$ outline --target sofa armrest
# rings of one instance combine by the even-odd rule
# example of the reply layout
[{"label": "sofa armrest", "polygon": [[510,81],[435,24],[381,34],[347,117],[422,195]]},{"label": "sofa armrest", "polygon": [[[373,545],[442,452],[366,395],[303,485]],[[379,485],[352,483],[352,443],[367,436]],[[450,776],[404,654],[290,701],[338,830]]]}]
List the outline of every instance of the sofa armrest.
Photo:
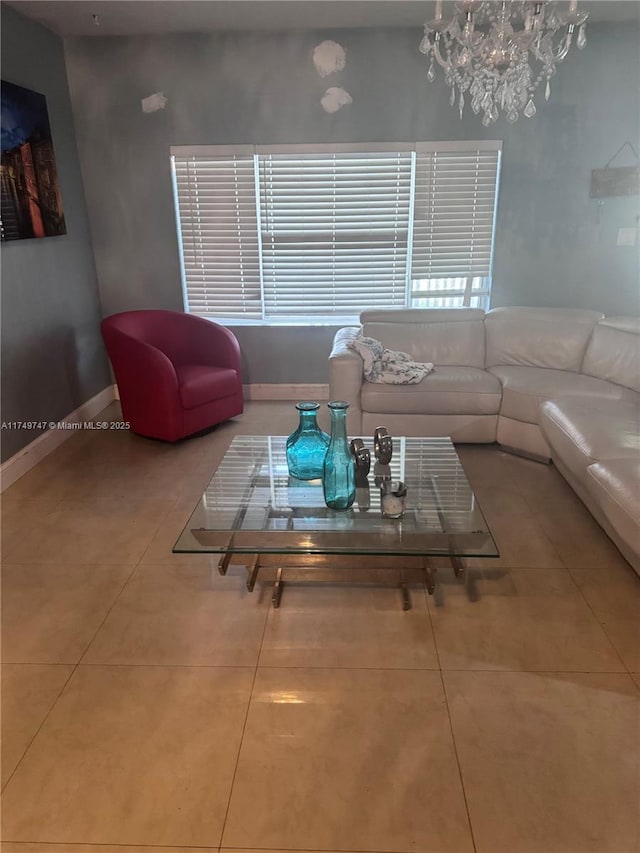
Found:
[{"label": "sofa armrest", "polygon": [[333,346],[329,358],[329,376],[330,400],[346,400],[350,405],[347,416],[347,432],[351,437],[360,436],[362,429],[361,392],[363,377],[363,361],[358,353],[348,348],[347,343],[355,339],[361,331],[361,327],[346,327],[339,330],[334,337]]}]

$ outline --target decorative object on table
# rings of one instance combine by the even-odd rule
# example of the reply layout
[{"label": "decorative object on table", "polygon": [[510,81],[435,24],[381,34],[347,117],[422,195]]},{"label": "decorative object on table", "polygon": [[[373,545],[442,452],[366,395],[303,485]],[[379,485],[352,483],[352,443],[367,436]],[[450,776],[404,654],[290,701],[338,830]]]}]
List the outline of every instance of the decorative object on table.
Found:
[{"label": "decorative object on table", "polygon": [[352,340],[347,342],[347,347],[360,355],[363,361],[363,375],[367,381],[379,384],[417,384],[426,376],[434,370],[433,363],[414,362],[408,353],[387,349],[379,340],[365,336],[359,335]]},{"label": "decorative object on table", "polygon": [[366,448],[363,439],[357,438],[350,441],[350,448],[354,458],[356,473],[356,482],[359,484],[366,481],[370,469],[371,461],[371,456],[370,451]]},{"label": "decorative object on table", "polygon": [[301,480],[309,480],[321,478],[323,474],[323,466],[330,439],[328,434],[321,430],[317,422],[317,414],[320,404],[311,400],[295,404],[299,415],[299,423],[297,428],[286,440],[286,454],[288,469],[291,476]]},{"label": "decorative object on table", "polygon": [[381,483],[381,513],[383,517],[395,519],[400,518],[404,515],[406,504],[407,485],[401,481],[386,480]]},{"label": "decorative object on table", "polygon": [[383,464],[387,464],[391,461],[393,450],[393,443],[392,438],[385,427],[377,427],[374,433],[374,451],[376,459]]},{"label": "decorative object on table", "polygon": [[373,474],[374,472],[374,482],[377,487],[381,487],[383,482],[391,479],[392,475],[390,465],[381,463],[377,461],[374,464]]},{"label": "decorative object on table", "polygon": [[324,462],[323,475],[323,485],[325,502],[328,507],[338,510],[346,510],[352,505],[355,499],[355,462],[348,443],[346,429],[346,417],[349,404],[344,401],[330,401],[328,405],[331,416],[331,435]]},{"label": "decorative object on table", "polygon": [[0,223],[0,236],[3,241],[64,235],[67,233],[61,197],[54,150],[45,95],[3,80],[1,84],[2,136],[1,148],[2,192]]},{"label": "decorative object on table", "polygon": [[356,490],[356,504],[360,512],[367,512],[370,508],[370,487],[367,478],[360,482],[357,481]]},{"label": "decorative object on table", "polygon": [[531,2],[464,0],[455,4],[451,18],[443,19],[443,0],[436,0],[434,19],[426,22],[419,50],[431,59],[426,78],[431,82],[435,79],[435,62],[444,69],[446,83],[451,89],[450,103],[458,106],[461,119],[467,98],[475,115],[483,111],[482,125],[488,126],[497,120],[501,110],[510,122],[516,122],[521,111],[528,119],[536,114],[534,95],[539,85],[545,80],[545,100],[549,99],[551,92],[550,79],[567,56],[572,45],[575,29],[579,27],[576,43],[579,50],[586,45],[585,23],[589,14],[577,10],[577,0],[570,0],[567,10],[558,8],[555,2]]}]

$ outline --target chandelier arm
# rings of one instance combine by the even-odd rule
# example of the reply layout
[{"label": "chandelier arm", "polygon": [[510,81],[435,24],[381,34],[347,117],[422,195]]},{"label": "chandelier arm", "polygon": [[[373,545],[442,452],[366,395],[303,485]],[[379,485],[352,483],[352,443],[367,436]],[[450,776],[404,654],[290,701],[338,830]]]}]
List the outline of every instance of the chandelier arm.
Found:
[{"label": "chandelier arm", "polygon": [[436,60],[440,66],[444,69],[448,71],[452,68],[452,64],[450,61],[443,59],[440,49],[440,40],[441,38],[440,33],[436,33],[432,47],[433,55],[435,56]]},{"label": "chandelier arm", "polygon": [[549,57],[544,55],[540,50],[537,43],[531,44],[530,51],[537,60],[545,64],[553,64],[561,62],[565,59],[569,52],[572,45],[574,26],[569,24],[565,36],[559,44],[556,51],[552,53],[552,62],[549,63]]},{"label": "chandelier arm", "polygon": [[555,58],[557,62],[562,62],[568,54],[572,44],[574,25],[569,24],[565,38],[561,44]]}]

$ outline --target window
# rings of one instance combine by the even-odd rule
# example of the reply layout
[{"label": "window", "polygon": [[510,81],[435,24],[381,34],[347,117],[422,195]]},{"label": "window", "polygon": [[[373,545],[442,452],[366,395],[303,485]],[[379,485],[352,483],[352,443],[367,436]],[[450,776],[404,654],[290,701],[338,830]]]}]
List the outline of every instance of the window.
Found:
[{"label": "window", "polygon": [[172,148],[172,165],[186,310],[228,322],[311,323],[354,321],[364,308],[447,307],[462,305],[488,307],[491,284],[491,266],[501,144],[497,141],[401,145],[222,147]]}]

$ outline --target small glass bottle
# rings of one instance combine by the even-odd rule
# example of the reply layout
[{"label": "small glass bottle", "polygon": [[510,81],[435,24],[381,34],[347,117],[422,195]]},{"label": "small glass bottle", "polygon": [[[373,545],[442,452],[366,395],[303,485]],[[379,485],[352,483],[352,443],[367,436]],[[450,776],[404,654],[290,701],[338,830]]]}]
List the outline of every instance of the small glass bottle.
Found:
[{"label": "small glass bottle", "polygon": [[324,462],[323,483],[325,503],[330,508],[338,510],[347,510],[353,503],[356,495],[355,474],[355,462],[348,442],[346,428],[346,417],[349,404],[343,401],[332,401],[328,403],[331,416],[331,439]]},{"label": "small glass bottle", "polygon": [[296,408],[299,414],[299,423],[297,428],[288,438],[286,444],[286,453],[288,469],[291,476],[301,480],[311,480],[323,477],[323,465],[330,439],[329,435],[320,429],[317,422],[317,413],[320,403],[307,401],[296,404]]}]

